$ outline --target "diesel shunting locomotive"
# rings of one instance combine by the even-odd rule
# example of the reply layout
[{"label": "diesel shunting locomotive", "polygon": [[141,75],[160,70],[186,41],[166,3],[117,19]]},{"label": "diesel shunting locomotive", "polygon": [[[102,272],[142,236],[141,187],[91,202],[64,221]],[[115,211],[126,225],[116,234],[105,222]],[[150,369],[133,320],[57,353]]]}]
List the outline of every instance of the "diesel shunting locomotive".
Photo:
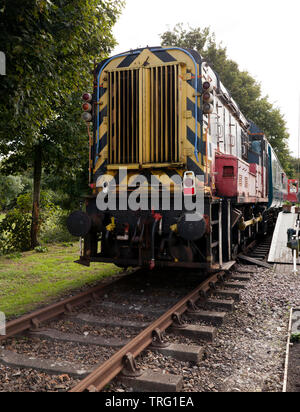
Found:
[{"label": "diesel shunting locomotive", "polygon": [[85,211],[74,212],[67,221],[70,233],[85,239],[79,262],[87,266],[92,262],[110,262],[122,267],[132,266],[185,268],[211,270],[229,267],[239,253],[257,236],[266,234],[274,222],[288,194],[289,181],[263,131],[245,117],[218,76],[196,51],[173,47],[148,47],[117,55],[103,61],[94,69],[94,91],[83,95],[83,118],[92,128],[90,135],[90,181],[91,195],[87,197]]}]

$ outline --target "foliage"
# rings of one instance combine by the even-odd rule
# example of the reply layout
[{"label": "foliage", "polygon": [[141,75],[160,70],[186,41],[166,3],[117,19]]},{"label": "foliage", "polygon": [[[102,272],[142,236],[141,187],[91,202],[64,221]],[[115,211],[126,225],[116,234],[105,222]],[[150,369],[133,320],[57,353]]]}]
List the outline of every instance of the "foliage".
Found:
[{"label": "foliage", "polygon": [[21,209],[16,208],[7,213],[5,217],[0,224],[0,253],[5,254],[10,253],[16,251],[26,251],[30,249],[30,239],[31,217],[31,213],[24,213]]},{"label": "foliage", "polygon": [[197,50],[219,75],[222,82],[226,87],[246,117],[251,120],[264,131],[289,176],[292,176],[293,171],[290,165],[291,158],[288,148],[288,140],[289,136],[286,127],[286,123],[279,109],[274,107],[268,100],[268,96],[262,97],[260,84],[246,71],[240,71],[237,63],[228,58],[226,47],[216,43],[215,33],[211,33],[209,26],[203,29],[199,28],[193,28],[185,29],[182,24],[177,24],[172,31],[167,31],[161,35],[162,45],[183,47]]},{"label": "foliage", "polygon": [[292,178],[297,179],[300,181],[300,159],[299,159],[292,157],[290,160],[290,164],[292,171]]},{"label": "foliage", "polygon": [[87,194],[88,188],[88,172],[87,168],[83,170],[80,166],[72,175],[68,175],[58,174],[56,175],[52,173],[45,176],[42,183],[43,190],[51,190],[55,194],[53,198],[54,203],[61,207],[64,210],[78,210],[81,199]]},{"label": "foliage", "polygon": [[296,334],[292,334],[291,338],[291,342],[294,343],[300,343],[300,333],[294,333]]},{"label": "foliage", "polygon": [[[18,196],[15,208],[8,212],[4,218],[0,223],[0,254],[7,254],[16,251],[28,251],[31,247],[30,236],[32,216],[31,217],[32,194],[29,193]],[[58,216],[60,216],[62,212],[60,208],[53,203],[51,197],[51,192],[41,192],[41,205],[40,222],[39,226],[41,233],[47,233],[47,231],[51,225],[55,224],[54,230],[60,233],[61,230],[58,223]],[[69,237],[64,236],[62,241],[69,240]]]},{"label": "foliage", "polygon": [[64,179],[73,178],[80,173],[84,174],[88,167],[88,141],[86,131],[80,117],[80,98],[81,92],[91,88],[93,83],[92,72],[93,64],[105,58],[116,44],[112,34],[112,28],[123,6],[122,0],[2,0],[0,11],[0,39],[1,49],[7,56],[7,75],[1,79],[0,94],[0,156],[3,156],[1,167],[2,172],[6,174],[16,174],[34,168],[34,180],[33,213],[31,239],[33,247],[37,241],[40,187],[42,168],[48,173],[64,175]]},{"label": "foliage", "polygon": [[[71,168],[66,169],[66,173],[50,173],[44,172],[42,182],[42,192],[47,192],[51,197],[51,202],[65,210],[73,210],[79,207],[79,199],[84,195],[87,188],[88,175],[87,166],[86,162],[81,161],[86,167],[84,168],[79,164],[79,160],[74,158],[74,164],[78,165],[77,169],[74,167],[71,174]],[[29,172],[15,176],[11,176],[0,175],[0,211],[6,211],[10,210],[16,206],[17,198],[22,194],[28,193],[32,191],[32,174]],[[32,209],[32,205],[28,205],[28,209]],[[82,155],[86,158],[86,153]]]},{"label": "foliage", "polygon": [[48,248],[43,246],[38,246],[34,249],[36,253],[46,253],[48,252]]},{"label": "foliage", "polygon": [[[55,214],[59,207],[54,204],[52,200],[52,192],[50,191],[42,191],[41,194],[41,212],[40,216],[41,220],[41,224],[43,224],[51,215]],[[30,213],[31,211],[32,199],[32,194],[30,193],[25,193],[27,194],[20,195],[17,200],[17,208],[21,211],[25,213]]]},{"label": "foliage", "polygon": [[31,189],[32,185],[29,177],[25,176],[8,176],[0,175],[0,210],[8,210],[12,208],[15,204],[17,197],[21,194]]},{"label": "foliage", "polygon": [[40,241],[45,244],[58,243],[67,242],[71,242],[75,240],[73,236],[68,232],[66,222],[69,213],[58,208],[57,208],[56,212],[49,217],[44,223],[41,230],[40,237]]},{"label": "foliage", "polygon": [[[1,91],[0,100],[3,111],[0,120],[0,130],[1,142],[10,142],[9,146],[1,143],[1,152],[8,155],[11,150],[15,153],[20,152],[25,153],[41,140],[40,129],[57,118],[57,108],[69,104],[68,97],[91,81],[90,72],[94,59],[99,60],[107,55],[115,44],[111,31],[122,6],[122,2],[111,0],[107,1],[99,0],[36,0],[3,0],[0,12],[0,38],[1,48],[8,57],[7,62],[7,75],[1,79]],[[23,157],[20,166],[26,167],[28,161]],[[70,135],[74,134],[74,130],[70,130]]]}]

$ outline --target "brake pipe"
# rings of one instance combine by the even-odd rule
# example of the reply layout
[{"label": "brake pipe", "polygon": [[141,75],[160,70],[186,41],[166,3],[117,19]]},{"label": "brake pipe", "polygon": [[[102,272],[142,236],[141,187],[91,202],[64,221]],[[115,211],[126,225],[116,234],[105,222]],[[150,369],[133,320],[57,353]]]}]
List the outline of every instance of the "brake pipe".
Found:
[{"label": "brake pipe", "polygon": [[158,224],[162,219],[162,215],[158,214],[160,213],[155,213],[153,209],[152,211],[152,216],[154,220],[154,222],[152,228],[152,242],[151,246],[152,252],[152,256],[150,264],[150,270],[153,270],[155,267],[155,237],[156,229]]}]

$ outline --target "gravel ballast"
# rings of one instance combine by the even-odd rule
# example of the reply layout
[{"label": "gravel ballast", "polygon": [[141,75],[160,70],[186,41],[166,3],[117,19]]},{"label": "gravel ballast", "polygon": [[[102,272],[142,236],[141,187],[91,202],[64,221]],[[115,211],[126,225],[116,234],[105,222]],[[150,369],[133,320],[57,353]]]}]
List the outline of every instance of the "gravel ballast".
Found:
[{"label": "gravel ballast", "polygon": [[[182,375],[184,379],[183,392],[281,392],[283,387],[285,355],[290,311],[291,307],[300,307],[300,275],[293,274],[291,266],[276,265],[273,271],[252,266],[235,266],[233,273],[241,270],[251,275],[251,279],[247,284],[247,288],[241,291],[241,301],[235,304],[235,310],[227,316],[226,323],[218,328],[218,333],[213,343],[208,343],[195,339],[173,337],[169,340],[203,347],[205,351],[204,360],[198,365],[179,361],[148,350],[137,359],[139,367],[166,374]],[[67,376],[48,377],[44,374],[29,370],[15,369],[0,365],[0,391],[58,391],[69,390],[76,381]],[[34,346],[32,340],[21,344],[12,340],[5,345],[18,352],[31,353],[40,357],[48,358],[47,348],[56,359],[60,356],[60,343],[36,342]],[[66,346],[68,354],[67,359],[74,362],[78,360],[85,365],[96,365],[99,357],[101,362],[111,354],[110,350],[90,348],[94,356],[87,356],[81,347],[70,344]],[[76,325],[76,333],[102,334],[101,328]],[[114,391],[132,391],[131,387],[126,387],[115,381],[105,390]],[[73,329],[72,322],[57,321],[56,329],[67,331]],[[115,329],[111,331],[124,339],[124,331]]]},{"label": "gravel ballast", "polygon": [[[139,365],[144,369],[152,369],[163,373],[184,375],[184,392],[282,392],[283,386],[286,346],[288,331],[289,313],[291,307],[300,307],[300,275],[293,274],[291,266],[278,266],[273,270],[249,267],[249,272],[252,278],[246,290],[241,291],[241,300],[236,306],[236,310],[228,315],[226,324],[219,328],[217,337],[212,344],[193,341],[205,347],[205,359],[197,366],[182,362],[153,353],[149,351],[139,359]],[[245,266],[241,266],[243,272],[247,273]],[[131,388],[123,388],[126,390],[131,390]],[[239,270],[238,265],[234,270]],[[110,390],[115,390],[113,385]]]}]

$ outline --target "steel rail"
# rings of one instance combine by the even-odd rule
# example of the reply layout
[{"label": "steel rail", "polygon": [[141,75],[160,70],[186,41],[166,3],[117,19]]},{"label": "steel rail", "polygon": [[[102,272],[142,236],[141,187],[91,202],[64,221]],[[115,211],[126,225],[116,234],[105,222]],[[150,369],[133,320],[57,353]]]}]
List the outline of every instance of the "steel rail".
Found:
[{"label": "steel rail", "polygon": [[37,328],[41,323],[55,318],[65,313],[71,312],[73,308],[94,300],[104,293],[105,289],[125,277],[138,271],[141,268],[137,268],[132,272],[124,272],[117,276],[117,278],[111,281],[92,288],[75,296],[66,299],[59,302],[33,312],[11,321],[6,324],[6,335],[0,335],[0,342],[25,331],[33,328]]},{"label": "steel rail", "polygon": [[134,359],[153,343],[153,333],[158,329],[163,332],[174,323],[174,319],[173,318],[175,314],[181,315],[188,310],[189,302],[196,303],[204,292],[204,294],[212,290],[213,283],[214,285],[220,280],[220,276],[225,273],[223,272],[212,276],[201,284],[196,289],[181,300],[157,320],[155,321],[130,342],[104,363],[93,371],[90,375],[69,391],[71,392],[100,391],[124,369],[124,358],[130,353]]}]

